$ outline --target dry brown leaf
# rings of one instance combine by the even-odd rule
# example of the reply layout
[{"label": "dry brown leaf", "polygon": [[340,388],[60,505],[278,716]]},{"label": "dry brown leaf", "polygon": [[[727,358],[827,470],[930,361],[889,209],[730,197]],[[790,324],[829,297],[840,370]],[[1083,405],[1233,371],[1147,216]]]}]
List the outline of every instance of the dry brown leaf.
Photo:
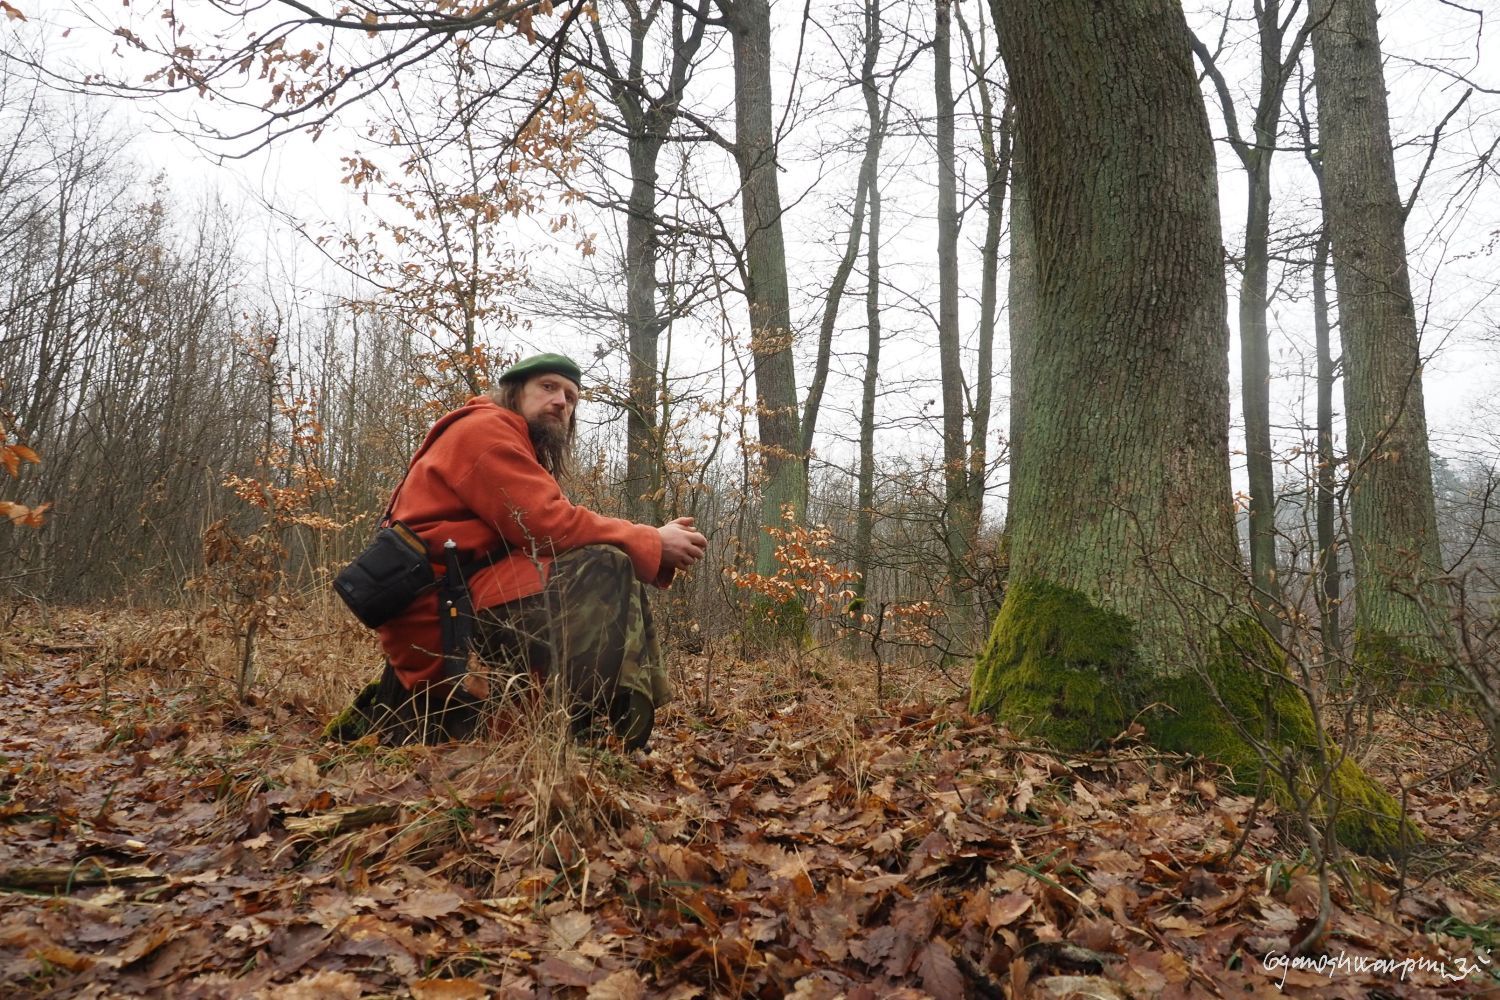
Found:
[{"label": "dry brown leaf", "polygon": [[73,972],[80,972],[93,966],[97,961],[95,957],[76,952],[64,946],[53,944],[49,944],[36,948],[31,954],[49,963],[66,969]]},{"label": "dry brown leaf", "polygon": [[589,986],[600,977],[598,971],[590,967],[585,967],[558,957],[553,956],[545,958],[537,965],[536,972],[538,979],[546,985],[577,987],[581,988]]},{"label": "dry brown leaf", "polygon": [[849,952],[849,939],[858,929],[857,922],[851,921],[850,914],[839,902],[812,907],[810,914],[813,925],[812,947],[833,962],[842,962]]},{"label": "dry brown leaf", "polygon": [[1066,975],[1045,977],[1033,981],[1030,995],[1041,1000],[1130,1000],[1129,995],[1118,985],[1100,976],[1080,976]]},{"label": "dry brown leaf", "polygon": [[990,906],[986,921],[991,928],[1006,926],[1016,921],[1032,907],[1033,902],[1030,896],[1022,892],[1016,891],[994,899]]},{"label": "dry brown leaf", "polygon": [[933,899],[928,898],[914,901],[898,908],[891,923],[893,937],[885,964],[887,971],[894,977],[904,977],[911,969],[915,959],[930,941],[936,917]]},{"label": "dry brown leaf", "polygon": [[574,949],[593,929],[593,918],[582,911],[576,910],[553,916],[548,924],[564,951]]},{"label": "dry brown leaf", "polygon": [[486,1000],[490,995],[489,988],[472,979],[425,979],[411,983],[410,988],[413,1000]]},{"label": "dry brown leaf", "polygon": [[127,966],[142,959],[163,945],[174,937],[178,928],[164,920],[131,940],[123,950],[110,960],[119,967]]},{"label": "dry brown leaf", "polygon": [[923,988],[938,1000],[965,1000],[964,978],[953,959],[946,941],[940,937],[928,943],[919,960],[918,972]]},{"label": "dry brown leaf", "polygon": [[793,990],[785,995],[785,1000],[840,1000],[844,995],[842,991],[830,981],[826,973],[818,972],[801,977],[795,984]]},{"label": "dry brown leaf", "polygon": [[363,986],[358,978],[346,972],[324,970],[305,977],[292,983],[269,988],[256,996],[264,996],[269,1000],[356,1000],[364,994]]},{"label": "dry brown leaf", "polygon": [[1027,987],[1032,969],[1030,963],[1022,958],[1017,958],[1011,962],[1009,969],[1009,984],[1010,988],[1009,995],[1015,998],[1027,997]]},{"label": "dry brown leaf", "polygon": [[317,766],[310,756],[300,756],[282,770],[279,776],[284,782],[292,787],[301,789],[314,787],[321,781]]},{"label": "dry brown leaf", "polygon": [[463,897],[454,892],[445,890],[421,890],[405,896],[398,902],[395,908],[398,914],[414,919],[435,919],[458,911],[464,903]]},{"label": "dry brown leaf", "polygon": [[1206,931],[1202,926],[1180,915],[1169,915],[1152,921],[1157,927],[1173,931],[1177,936],[1191,938],[1200,936]]},{"label": "dry brown leaf", "polygon": [[1035,789],[1031,778],[1025,778],[1017,785],[1011,801],[1011,808],[1020,815],[1026,812],[1035,794]]},{"label": "dry brown leaf", "polygon": [[1279,896],[1294,912],[1303,917],[1313,917],[1321,907],[1321,889],[1317,875],[1309,872],[1300,872],[1292,877],[1290,887]]},{"label": "dry brown leaf", "polygon": [[610,975],[589,987],[586,996],[588,1000],[643,1000],[646,994],[646,984],[634,970],[624,969]]}]

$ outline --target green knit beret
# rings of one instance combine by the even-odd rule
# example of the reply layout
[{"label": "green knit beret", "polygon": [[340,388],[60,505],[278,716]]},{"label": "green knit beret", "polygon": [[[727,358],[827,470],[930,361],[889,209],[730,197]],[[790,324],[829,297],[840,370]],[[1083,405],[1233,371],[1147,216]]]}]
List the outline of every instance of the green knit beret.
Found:
[{"label": "green knit beret", "polygon": [[582,382],[581,371],[574,361],[564,355],[556,353],[544,353],[526,358],[515,363],[500,376],[500,383],[522,382],[536,375],[547,373],[561,375],[571,380],[581,388]]}]

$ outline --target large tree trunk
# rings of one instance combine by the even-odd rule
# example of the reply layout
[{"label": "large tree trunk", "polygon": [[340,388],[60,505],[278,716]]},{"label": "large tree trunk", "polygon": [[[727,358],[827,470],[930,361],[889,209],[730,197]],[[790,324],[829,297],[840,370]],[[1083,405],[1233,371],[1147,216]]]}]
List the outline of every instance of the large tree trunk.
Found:
[{"label": "large tree trunk", "polygon": [[[1214,155],[1189,56],[1189,36],[1180,6],[1168,0],[1029,0],[1002,5],[1001,45],[1017,100],[1019,145],[1034,218],[1038,299],[1031,356],[1047,361],[1029,366],[1024,446],[1012,481],[1011,582],[973,680],[973,708],[995,712],[1016,730],[1076,749],[1113,737],[1139,717],[1158,746],[1215,756],[1252,787],[1264,761],[1258,743],[1276,760],[1300,761],[1324,748],[1307,701],[1287,678],[1278,651],[1256,619],[1242,578],[1229,499],[1227,325]],[[1402,831],[1394,803],[1348,761],[1334,776],[1344,843],[1375,848],[1391,845]]]},{"label": "large tree trunk", "polygon": [[[1035,237],[1028,183],[1023,172],[1022,158],[1014,150],[1011,159],[1011,192],[1010,263],[1007,288],[1010,383],[1008,446],[1010,475],[1013,486],[1023,446],[1028,405],[1028,388],[1030,380],[1028,356],[1035,339],[1034,334],[1037,312],[1037,267]],[[1014,507],[1012,503],[1008,512],[1003,543],[1008,548]]]},{"label": "large tree trunk", "polygon": [[772,111],[769,0],[719,0],[733,42],[736,124],[736,158],[740,175],[745,244],[746,279],[756,391],[760,457],[765,474],[760,537],[757,552],[757,572],[775,572],[775,541],[769,530],[783,526],[782,507],[790,505],[798,524],[805,518],[806,482],[801,454],[797,392],[793,364],[789,296]]},{"label": "large tree trunk", "polygon": [[1351,543],[1355,576],[1355,659],[1366,673],[1387,678],[1410,674],[1413,665],[1432,660],[1436,651],[1435,636],[1448,626],[1448,604],[1442,587],[1433,582],[1441,572],[1422,386],[1422,364],[1405,249],[1403,208],[1396,183],[1374,0],[1315,0],[1310,7],[1328,228],[1331,237],[1345,371],[1345,397],[1350,466]]}]

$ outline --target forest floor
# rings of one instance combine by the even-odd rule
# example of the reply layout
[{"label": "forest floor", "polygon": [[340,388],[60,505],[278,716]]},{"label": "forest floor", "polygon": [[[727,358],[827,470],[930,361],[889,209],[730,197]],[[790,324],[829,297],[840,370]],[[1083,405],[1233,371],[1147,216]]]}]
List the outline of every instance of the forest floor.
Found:
[{"label": "forest floor", "polygon": [[5,997],[586,997],[595,1000],[650,997],[1365,997],[1500,996],[1500,962],[1484,964],[1500,937],[1500,794],[1468,769],[1447,774],[1460,727],[1451,714],[1380,718],[1363,763],[1392,787],[1401,782],[1426,845],[1401,864],[1350,855],[1330,870],[1327,925],[1298,968],[1285,957],[1319,925],[1320,880],[1287,817],[1234,792],[1216,768],[1126,743],[1101,756],[1063,756],[1019,744],[948,696],[919,701],[914,691],[954,690],[929,671],[886,669],[879,699],[872,667],[811,661],[765,666],[677,655],[681,698],[662,713],[648,753],[574,747],[546,725],[486,744],[398,749],[322,743],[319,726],[374,659],[306,656],[246,707],[194,672],[192,629],[97,613],[13,625],[0,639],[0,989]]}]

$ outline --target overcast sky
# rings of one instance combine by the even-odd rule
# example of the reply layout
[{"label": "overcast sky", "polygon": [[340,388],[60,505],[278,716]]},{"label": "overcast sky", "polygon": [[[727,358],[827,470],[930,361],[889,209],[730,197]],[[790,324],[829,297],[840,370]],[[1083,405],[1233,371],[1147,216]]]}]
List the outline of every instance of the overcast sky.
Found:
[{"label": "overcast sky", "polygon": [[[1500,310],[1494,242],[1500,231],[1500,200],[1494,176],[1465,187],[1474,160],[1500,135],[1496,95],[1476,93],[1452,122],[1409,221],[1408,239],[1426,349],[1434,353],[1427,374],[1427,405],[1436,443],[1444,452],[1470,448],[1491,426],[1474,416],[1500,387]],[[265,259],[267,281],[291,280],[311,288],[339,280],[292,231],[288,218],[313,227],[362,226],[367,207],[340,180],[339,158],[355,145],[358,128],[330,133],[316,144],[299,135],[246,159],[217,162],[173,131],[169,116],[218,115],[223,107],[191,100],[174,103],[167,118],[140,104],[114,109],[113,118],[137,136],[131,150],[146,170],[165,169],[179,191],[216,191],[243,205],[246,256]],[[864,112],[857,91],[840,89],[827,79],[836,74],[850,29],[843,23],[798,34],[802,4],[776,4],[777,101],[785,101],[794,69],[805,91],[787,119],[782,178],[797,322],[804,335],[801,356],[810,357],[823,292],[832,277],[858,158],[826,148],[833,135],[860,129]],[[925,138],[896,138],[886,145],[886,279],[892,284],[883,372],[890,385],[907,387],[882,399],[889,413],[910,419],[889,441],[933,454],[937,449],[932,325],[923,308],[936,312],[932,152]],[[1463,92],[1454,75],[1466,75],[1492,90],[1500,90],[1500,3],[1475,3],[1485,18],[1437,0],[1383,4],[1382,29],[1403,193],[1407,191],[1428,155],[1424,138]],[[1312,369],[1310,319],[1305,295],[1273,303],[1274,421],[1288,425],[1312,420],[1311,387],[1297,374]],[[855,404],[864,340],[861,277],[856,275],[847,294],[825,428],[845,427]],[[47,56],[110,68],[124,65],[108,40],[70,16],[34,14],[24,30],[47,36]],[[1311,181],[1298,153],[1290,151],[1276,156],[1274,226],[1288,225],[1295,206],[1311,202]],[[1219,144],[1224,239],[1233,254],[1243,233],[1243,186],[1236,157]],[[732,100],[726,53],[721,45],[689,94],[689,103],[722,108]],[[679,331],[675,358],[691,369],[717,364],[718,328],[708,323]],[[964,230],[964,320],[971,332],[977,322],[979,214],[974,212]],[[918,119],[931,113],[931,61],[925,56],[913,65],[898,97]],[[564,245],[547,247],[541,256],[549,273],[574,274],[579,282],[605,283],[577,254],[570,235]],[[565,347],[587,358],[602,338],[596,333],[569,334],[560,346],[550,324],[544,333],[507,333],[521,347]],[[1249,94],[1248,27],[1231,21],[1225,37],[1242,45],[1225,70],[1240,95]],[[1189,15],[1211,46],[1224,25],[1213,9]],[[735,183],[726,158],[703,157],[704,169],[723,172],[722,191],[732,193]],[[607,244],[617,221],[600,216],[587,224]],[[819,449],[832,460],[844,461],[850,446],[829,439]],[[515,230],[518,241],[546,241],[542,227],[523,225]],[[960,165],[972,188],[983,170],[975,154]],[[1230,350],[1234,395],[1238,396],[1238,344]],[[1234,321],[1236,276],[1230,275],[1230,319]],[[1278,447],[1295,445],[1298,435],[1281,433]],[[997,345],[999,368],[1005,368],[1004,343]],[[964,4],[968,17],[978,17],[978,5]],[[996,403],[1003,407],[1006,385],[1002,379]],[[992,425],[1004,432],[1003,410]],[[1209,114],[1220,129],[1216,101]]]}]

